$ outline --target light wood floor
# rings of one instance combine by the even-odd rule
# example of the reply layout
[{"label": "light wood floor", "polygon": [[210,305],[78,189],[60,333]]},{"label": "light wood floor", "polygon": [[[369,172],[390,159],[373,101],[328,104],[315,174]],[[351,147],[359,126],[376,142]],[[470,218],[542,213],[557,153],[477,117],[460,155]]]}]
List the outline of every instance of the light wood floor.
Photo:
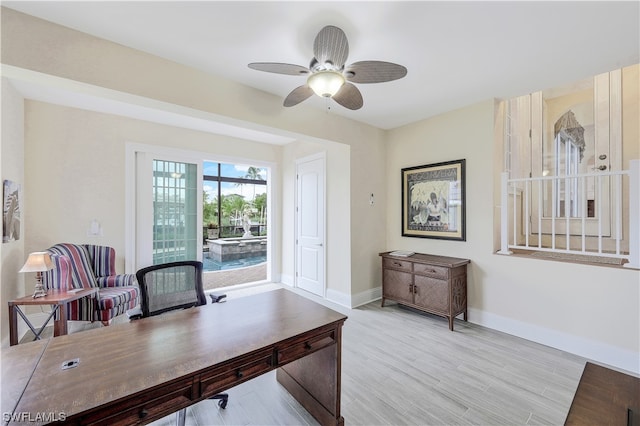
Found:
[{"label": "light wood floor", "polygon": [[[343,329],[342,376],[342,414],[347,425],[558,425],[564,422],[586,361],[580,357],[456,319],[455,332],[450,332],[445,319],[412,311],[389,302],[383,309],[377,301],[353,310],[326,304],[349,316]],[[215,401],[203,401],[187,409],[187,425],[313,425],[317,424],[275,380],[275,373],[270,373],[231,389],[229,403],[225,410],[219,409]],[[174,424],[175,414],[153,423],[157,425]],[[233,301],[234,293],[229,291],[229,302]]]}]

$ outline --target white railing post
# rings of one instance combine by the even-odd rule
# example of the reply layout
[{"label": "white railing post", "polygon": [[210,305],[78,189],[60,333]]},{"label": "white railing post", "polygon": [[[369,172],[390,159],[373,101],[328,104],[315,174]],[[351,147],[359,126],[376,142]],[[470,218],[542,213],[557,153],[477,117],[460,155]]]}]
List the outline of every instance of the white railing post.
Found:
[{"label": "white railing post", "polygon": [[624,266],[629,268],[640,269],[640,160],[630,160],[629,181],[629,263],[626,263]]},{"label": "white railing post", "polygon": [[501,172],[501,225],[500,229],[501,249],[497,252],[500,254],[504,254],[509,255],[513,253],[508,249],[508,182],[509,172]]}]

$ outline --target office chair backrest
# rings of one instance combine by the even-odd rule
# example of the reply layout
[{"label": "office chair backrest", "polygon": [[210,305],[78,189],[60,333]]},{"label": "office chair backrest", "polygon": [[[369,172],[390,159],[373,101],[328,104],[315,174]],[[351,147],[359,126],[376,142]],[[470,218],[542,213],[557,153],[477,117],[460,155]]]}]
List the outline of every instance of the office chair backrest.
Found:
[{"label": "office chair backrest", "polygon": [[139,270],[136,275],[141,292],[141,308],[143,317],[157,315],[167,311],[205,305],[206,301],[202,281],[202,262],[196,261],[180,261],[150,266]]}]

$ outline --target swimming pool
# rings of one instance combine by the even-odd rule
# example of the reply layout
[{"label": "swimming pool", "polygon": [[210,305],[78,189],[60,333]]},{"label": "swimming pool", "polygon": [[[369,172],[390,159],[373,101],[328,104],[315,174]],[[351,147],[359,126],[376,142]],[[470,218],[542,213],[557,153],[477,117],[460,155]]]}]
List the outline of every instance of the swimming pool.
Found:
[{"label": "swimming pool", "polygon": [[215,260],[210,258],[205,254],[203,257],[203,271],[213,271],[235,269],[257,265],[266,262],[266,255],[234,260],[230,260],[219,262]]}]

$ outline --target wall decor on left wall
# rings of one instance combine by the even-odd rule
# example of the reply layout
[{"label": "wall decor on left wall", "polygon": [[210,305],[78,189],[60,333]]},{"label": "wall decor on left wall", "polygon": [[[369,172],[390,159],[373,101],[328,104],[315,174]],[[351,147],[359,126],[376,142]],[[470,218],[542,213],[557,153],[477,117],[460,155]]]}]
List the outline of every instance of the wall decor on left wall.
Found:
[{"label": "wall decor on left wall", "polygon": [[21,193],[21,186],[16,182],[9,180],[4,180],[3,191],[3,243],[21,239],[20,238]]}]

